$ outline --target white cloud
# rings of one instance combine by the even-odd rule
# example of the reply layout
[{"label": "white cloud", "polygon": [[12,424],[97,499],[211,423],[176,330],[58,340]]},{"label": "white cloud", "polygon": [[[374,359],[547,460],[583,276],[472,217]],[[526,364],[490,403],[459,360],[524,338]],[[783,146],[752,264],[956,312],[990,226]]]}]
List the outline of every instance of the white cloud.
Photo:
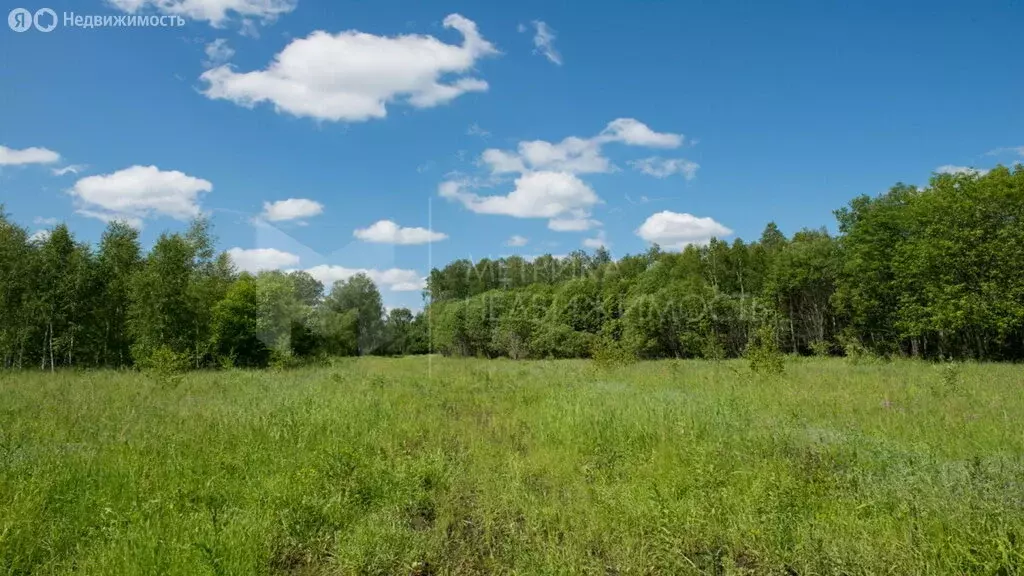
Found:
[{"label": "white cloud", "polygon": [[44,230],[38,230],[28,237],[28,241],[34,243],[43,243],[47,241],[51,235],[51,231],[43,229]]},{"label": "white cloud", "polygon": [[513,255],[507,255],[503,257],[517,256],[528,262],[534,262],[535,260],[544,256],[550,256],[557,260],[564,260],[569,256],[566,254],[535,254],[523,255],[515,254]]},{"label": "white cloud", "polygon": [[610,242],[607,241],[605,232],[602,230],[598,232],[596,237],[583,239],[582,245],[587,248],[596,249],[603,247],[607,248],[610,247]]},{"label": "white cloud", "polygon": [[228,254],[238,269],[253,273],[265,270],[278,270],[298,266],[300,259],[297,255],[271,248],[244,249],[237,247],[227,250]]},{"label": "white cloud", "polygon": [[207,84],[203,94],[212,99],[224,99],[249,108],[264,102],[272,103],[278,112],[321,120],[354,122],[386,117],[388,103],[405,102],[417,108],[427,108],[446,103],[465,93],[487,91],[488,85],[484,80],[464,75],[471,72],[479,59],[499,53],[494,46],[480,35],[474,22],[455,13],[445,18],[443,26],[459,31],[463,36],[462,45],[451,45],[427,35],[379,36],[352,30],[333,35],[323,31],[316,31],[304,38],[294,40],[278,54],[265,70],[237,72],[227,64],[207,71],[199,78]]},{"label": "white cloud", "polygon": [[944,165],[936,168],[935,172],[939,174],[948,174],[952,175],[965,174],[972,174],[985,175],[990,170],[981,170],[970,167],[951,165]]},{"label": "white cloud", "polygon": [[490,132],[480,127],[477,123],[472,123],[467,129],[466,134],[472,136],[478,136],[485,139],[490,136]]},{"label": "white cloud", "polygon": [[658,178],[666,178],[675,174],[681,174],[688,180],[692,180],[696,175],[696,173],[699,168],[699,164],[685,159],[668,159],[657,157],[651,157],[629,162],[630,166],[643,173]]},{"label": "white cloud", "polygon": [[65,175],[69,173],[77,175],[83,170],[87,168],[87,165],[81,164],[75,164],[64,167],[51,169],[52,173],[57,176],[61,176]]},{"label": "white cloud", "polygon": [[447,238],[445,234],[420,227],[402,227],[390,220],[381,220],[364,229],[357,229],[352,234],[357,238],[366,242],[407,245],[423,244],[443,240]]},{"label": "white cloud", "polygon": [[243,18],[238,32],[241,36],[256,39],[260,38],[259,28],[257,22],[248,18]]},{"label": "white cloud", "polygon": [[601,154],[600,143],[592,139],[584,139],[576,137],[569,137],[556,144],[540,140],[523,142],[519,144],[518,150],[521,157],[535,170],[546,170],[570,172],[579,174],[586,173],[603,173],[613,171],[610,161]]},{"label": "white cloud", "polygon": [[493,174],[526,172],[526,168],[524,162],[517,154],[495,149],[488,149],[483,152],[481,158],[482,162],[490,167]]},{"label": "white cloud", "polygon": [[176,15],[195,20],[206,21],[215,27],[222,27],[230,14],[244,19],[244,22],[260,21],[265,23],[272,22],[279,16],[295,9],[298,0],[108,0],[109,4],[124,12],[133,13],[151,9],[164,14]]},{"label": "white cloud", "polygon": [[[579,231],[601,225],[590,218],[593,207],[602,202],[593,189],[579,178],[578,174],[614,172],[618,170],[602,152],[603,145],[614,142],[637,146],[670,147],[682,145],[682,135],[655,132],[637,120],[620,118],[611,122],[596,136],[589,138],[570,136],[556,143],[541,140],[521,141],[515,151],[488,149],[481,154],[480,164],[490,170],[490,180],[481,181],[470,178],[455,179],[450,177],[438,187],[441,196],[461,203],[473,212],[488,214],[500,214],[523,218],[548,218],[549,228],[558,231]],[[506,196],[500,195],[481,196],[475,192],[476,188],[501,182],[502,174],[518,174],[513,191]],[[669,161],[669,169],[686,173],[697,169],[681,160]]]},{"label": "white cloud", "polygon": [[535,47],[535,53],[543,54],[548,60],[557,65],[562,65],[562,58],[560,54],[554,47],[555,33],[545,22],[537,20],[533,22],[535,29],[535,34],[533,39]]},{"label": "white cloud", "polygon": [[549,220],[548,224],[548,228],[554,231],[565,232],[585,231],[603,224],[599,221],[584,217],[576,218],[558,218]]},{"label": "white cloud", "polygon": [[629,145],[659,148],[675,148],[681,146],[684,140],[682,135],[670,133],[657,133],[641,122],[631,118],[619,118],[609,123],[598,138],[603,142],[621,142]]},{"label": "white cloud", "polygon": [[143,219],[139,217],[101,211],[85,209],[79,209],[75,212],[82,216],[97,219],[105,223],[116,222],[123,222],[134,228],[139,229],[143,228]]},{"label": "white cloud", "polygon": [[39,147],[32,147],[21,150],[17,150],[0,145],[0,166],[11,165],[38,164],[43,164],[56,162],[61,158],[58,153],[48,149]]},{"label": "white cloud", "polygon": [[483,214],[499,214],[522,218],[556,218],[566,215],[577,217],[589,213],[589,209],[601,201],[590,187],[573,174],[562,172],[528,172],[515,179],[515,189],[507,195],[482,196],[464,189],[464,184],[457,181],[448,181],[441,184],[439,191],[441,196],[461,203],[471,211]]},{"label": "white cloud", "polygon": [[595,140],[575,137],[569,137],[556,144],[542,140],[526,141],[520,143],[516,152],[505,151],[496,149],[486,149],[480,159],[495,174],[524,172],[530,170],[542,170],[568,172],[577,174],[590,173],[604,173],[614,171],[610,161],[601,154],[601,144]]},{"label": "white cloud", "polygon": [[634,146],[662,148],[678,147],[683,141],[683,135],[655,132],[644,124],[634,119],[621,118],[610,122],[600,134],[592,138],[568,137],[557,143],[540,140],[519,142],[516,152],[489,148],[482,153],[481,162],[489,168],[493,174],[518,173],[534,170],[560,171],[578,174],[612,172],[616,170],[608,158],[601,153],[604,144],[616,142]]},{"label": "white cloud", "polygon": [[505,242],[505,246],[516,247],[521,247],[527,245],[529,241],[528,238],[524,237],[520,235],[514,235]]},{"label": "white cloud", "polygon": [[59,219],[52,217],[37,217],[32,221],[38,225],[54,226],[59,223]]},{"label": "white cloud", "polygon": [[269,221],[285,221],[298,220],[318,215],[323,212],[323,205],[316,201],[307,199],[290,198],[290,199],[273,202],[264,202],[261,217]]},{"label": "white cloud", "polygon": [[1019,156],[1024,157],[1024,146],[1017,146],[1013,147],[1001,147],[990,151],[985,154],[987,155],[994,156],[998,155],[1011,154],[1015,154]]},{"label": "white cloud", "polygon": [[680,249],[690,244],[705,244],[713,237],[721,237],[733,234],[731,230],[709,217],[700,218],[687,213],[677,213],[669,211],[664,211],[651,215],[636,231],[637,235],[648,242],[657,243],[663,247]]},{"label": "white cloud", "polygon": [[359,273],[366,274],[380,288],[384,288],[394,291],[416,291],[425,288],[425,278],[421,277],[415,270],[393,268],[385,270],[369,269],[362,268],[354,269],[333,265],[321,265],[305,270],[312,276],[323,283],[329,289],[336,281],[346,280]]},{"label": "white cloud", "polygon": [[390,290],[397,292],[420,291],[426,288],[426,283],[425,279],[420,279],[415,281],[398,283],[390,286]]},{"label": "white cloud", "polygon": [[77,181],[68,192],[78,201],[80,214],[106,221],[123,220],[137,227],[141,226],[141,221],[148,217],[165,216],[183,220],[200,215],[199,194],[212,191],[212,185],[209,181],[193,177],[178,171],[162,171],[155,166],[140,166],[136,165],[110,174],[85,177]]},{"label": "white cloud", "polygon": [[213,41],[206,45],[204,51],[206,55],[206,59],[203,64],[208,67],[215,67],[227,63],[235,54],[235,50],[228,46],[226,39],[221,38]]}]

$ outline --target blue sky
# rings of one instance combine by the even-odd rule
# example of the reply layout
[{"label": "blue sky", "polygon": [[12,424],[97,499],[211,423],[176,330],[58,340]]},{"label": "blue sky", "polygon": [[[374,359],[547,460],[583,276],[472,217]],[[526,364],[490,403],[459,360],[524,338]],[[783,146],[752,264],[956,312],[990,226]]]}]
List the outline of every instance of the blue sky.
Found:
[{"label": "blue sky", "polygon": [[[388,305],[422,306],[418,283],[430,268],[456,258],[567,252],[604,243],[616,256],[643,251],[653,239],[670,248],[716,235],[754,239],[771,219],[786,232],[833,223],[831,212],[859,193],[879,194],[897,181],[923,185],[935,170],[983,169],[1024,159],[1024,75],[1020,74],[1024,4],[1014,0],[816,2],[429,2],[293,0],[52,0],[22,3],[31,13],[49,6],[63,22],[50,33],[1,27],[0,200],[14,219],[34,231],[65,220],[83,240],[96,241],[107,218],[126,218],[139,225],[147,247],[162,230],[179,230],[194,213],[210,214],[222,249],[233,249],[245,267],[314,268],[325,281],[370,269]],[[183,26],[77,28],[63,25],[64,12],[82,16],[181,15]]]}]

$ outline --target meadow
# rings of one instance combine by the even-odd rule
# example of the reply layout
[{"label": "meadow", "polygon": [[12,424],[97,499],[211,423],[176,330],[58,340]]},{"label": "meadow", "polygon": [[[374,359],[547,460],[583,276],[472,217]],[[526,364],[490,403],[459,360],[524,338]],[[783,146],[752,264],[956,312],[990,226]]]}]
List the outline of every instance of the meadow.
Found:
[{"label": "meadow", "polygon": [[1010,364],[939,365],[908,361],[854,363],[843,359],[792,359],[781,376],[754,375],[743,361],[660,361],[605,368],[584,360],[522,361],[413,357],[343,359],[329,366],[263,371],[219,370],[163,378],[127,371],[0,372],[0,573],[5,574],[815,574],[1019,574],[1024,568],[1024,369]]}]

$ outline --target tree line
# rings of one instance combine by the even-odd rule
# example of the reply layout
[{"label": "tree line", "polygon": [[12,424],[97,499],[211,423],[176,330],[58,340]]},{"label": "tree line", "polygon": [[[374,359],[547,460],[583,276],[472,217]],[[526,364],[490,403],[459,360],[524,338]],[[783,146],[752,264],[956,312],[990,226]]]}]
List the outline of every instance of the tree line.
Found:
[{"label": "tree line", "polygon": [[759,341],[795,354],[869,353],[933,358],[1024,359],[1024,167],[987,172],[935,175],[926,188],[899,184],[878,197],[859,196],[837,212],[838,234],[807,228],[788,238],[771,222],[756,242],[713,240],[672,253],[653,246],[646,252],[613,260],[606,249],[554,257],[457,260],[428,274],[423,313],[400,308],[385,312],[379,291],[370,278],[360,274],[334,284],[329,291],[305,271],[239,273],[226,253],[217,253],[208,221],[196,220],[184,233],[164,233],[144,255],[136,230],[124,223],[110,223],[96,247],[75,240],[65,224],[56,226],[46,238],[32,237],[0,211],[0,365],[7,368],[122,367],[175,363],[185,367],[235,366],[258,367],[310,358],[367,354],[401,355],[436,352],[448,355],[523,358],[573,358],[615,353],[637,358],[721,358],[742,356]]},{"label": "tree line", "polygon": [[937,174],[925,188],[900,184],[876,197],[860,196],[836,212],[838,235],[819,229],[804,229],[787,238],[771,223],[756,242],[712,240],[704,246],[691,245],[679,252],[665,252],[654,246],[647,252],[613,261],[604,249],[591,254],[577,251],[560,260],[547,255],[530,262],[514,257],[475,262],[459,260],[431,273],[428,282],[435,349],[446,354],[520,358],[581,357],[616,349],[641,358],[720,358],[742,356],[752,343],[769,339],[774,347],[796,354],[866,353],[920,357],[1019,360],[1024,358],[1024,169],[1019,164],[1012,170],[1001,166],[987,173]]},{"label": "tree line", "polygon": [[0,210],[0,365],[7,368],[114,367],[169,365],[184,369],[223,366],[260,367],[319,355],[394,354],[424,353],[428,350],[425,318],[401,307],[385,314],[378,288],[363,274],[336,283],[326,296],[323,284],[305,272],[268,271],[255,274],[237,272],[227,253],[216,253],[208,221],[196,220],[185,233],[163,233],[149,252],[143,255],[137,230],[122,222],[109,223],[97,247],[76,241],[66,225],[57,225],[45,238],[31,237]]}]

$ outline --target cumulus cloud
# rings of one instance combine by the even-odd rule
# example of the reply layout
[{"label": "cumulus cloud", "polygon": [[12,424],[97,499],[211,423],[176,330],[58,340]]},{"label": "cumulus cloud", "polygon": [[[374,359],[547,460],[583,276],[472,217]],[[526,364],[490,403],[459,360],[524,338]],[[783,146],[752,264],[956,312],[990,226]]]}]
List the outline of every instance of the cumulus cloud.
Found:
[{"label": "cumulus cloud", "polygon": [[981,170],[970,167],[951,165],[944,165],[936,168],[935,172],[939,174],[948,174],[953,175],[966,174],[971,175],[969,174],[986,175],[990,170]]},{"label": "cumulus cloud", "polygon": [[488,166],[492,173],[496,174],[525,172],[527,169],[523,160],[517,154],[497,149],[486,149],[481,156],[482,163]]},{"label": "cumulus cloud", "polygon": [[548,170],[569,172],[578,174],[591,173],[603,173],[613,171],[610,161],[601,154],[600,143],[594,140],[575,137],[569,137],[556,144],[541,140],[529,141],[520,143],[518,148],[519,156],[534,170]]},{"label": "cumulus cloud", "polygon": [[109,4],[122,11],[130,13],[152,10],[160,13],[179,16],[193,20],[205,21],[215,27],[222,27],[231,15],[240,18],[251,26],[257,21],[267,23],[274,21],[278,17],[295,9],[298,0],[108,0]]},{"label": "cumulus cloud", "polygon": [[367,228],[354,230],[353,235],[357,238],[366,242],[405,245],[413,245],[434,242],[446,239],[448,235],[421,227],[403,227],[390,220],[380,220]]},{"label": "cumulus cloud", "polygon": [[613,172],[615,168],[610,161],[602,152],[603,145],[614,142],[633,146],[663,148],[677,147],[683,143],[683,135],[656,132],[638,120],[621,118],[612,121],[597,136],[590,138],[570,136],[557,143],[540,140],[524,141],[519,143],[516,151],[486,149],[481,156],[481,163],[490,169],[493,174],[518,173],[533,170],[563,171],[577,174]]},{"label": "cumulus cloud", "polygon": [[50,230],[41,229],[43,230],[38,230],[29,236],[28,241],[32,243],[43,243],[47,241],[51,234]]},{"label": "cumulus cloud", "polygon": [[455,13],[445,18],[443,26],[459,31],[463,37],[462,45],[451,45],[427,35],[378,36],[353,30],[332,34],[318,30],[303,38],[294,40],[283,49],[263,71],[239,72],[226,64],[207,71],[199,78],[207,84],[203,92],[210,99],[224,99],[249,108],[264,102],[271,103],[278,112],[320,120],[353,122],[386,117],[388,104],[402,102],[417,108],[428,108],[446,103],[465,93],[487,91],[488,83],[468,75],[482,57],[498,54],[497,49],[480,35],[474,22]]},{"label": "cumulus cloud", "polygon": [[31,164],[44,164],[56,162],[61,158],[58,153],[48,149],[39,147],[32,147],[20,150],[14,149],[0,145],[0,166],[20,165]]},{"label": "cumulus cloud", "polygon": [[579,218],[601,201],[595,192],[575,175],[563,172],[529,172],[517,177],[513,191],[506,195],[495,195],[483,196],[465,189],[465,184],[458,181],[448,181],[441,184],[439,191],[442,197],[459,202],[469,210],[482,214],[497,214],[523,218],[540,218],[557,219],[564,216]]},{"label": "cumulus cloud", "polygon": [[[474,190],[482,184],[469,178],[450,179],[439,186],[440,196],[459,202],[472,211],[487,214],[500,214],[523,218],[548,218],[550,229],[558,231],[583,231],[601,224],[590,218],[593,207],[602,202],[594,190],[576,175],[583,174],[616,172],[616,168],[602,152],[602,146],[612,142],[641,147],[674,147],[683,144],[683,135],[656,132],[638,120],[621,118],[612,121],[596,136],[589,138],[570,136],[556,143],[540,140],[521,141],[515,150],[486,149],[481,155],[479,163],[491,173],[484,186],[500,182],[504,174],[517,174],[515,189],[507,195],[480,195]],[[663,170],[691,171],[697,169],[679,160],[658,167]]]},{"label": "cumulus cloud", "polygon": [[595,237],[584,239],[582,243],[585,248],[596,249],[603,247],[610,247],[610,243],[607,241],[605,232],[601,229]]},{"label": "cumulus cloud", "polygon": [[323,211],[323,205],[316,201],[308,199],[292,198],[273,202],[264,202],[261,217],[266,220],[272,222],[299,220],[321,214]]},{"label": "cumulus cloud", "polygon": [[533,22],[535,33],[533,40],[535,47],[535,53],[542,54],[551,62],[557,65],[562,65],[562,59],[561,54],[554,48],[555,32],[545,22],[537,20]]},{"label": "cumulus cloud", "polygon": [[91,176],[79,179],[69,191],[70,195],[77,200],[79,214],[105,221],[122,220],[138,227],[145,218],[164,216],[184,220],[200,215],[199,196],[212,190],[212,185],[209,181],[191,176],[178,171],[163,171],[155,166],[141,166],[137,165],[110,174]]},{"label": "cumulus cloud", "polygon": [[227,40],[222,38],[213,41],[206,45],[204,51],[207,59],[203,62],[206,67],[214,67],[222,65],[229,61],[234,56],[235,52],[227,43]]},{"label": "cumulus cloud", "polygon": [[709,217],[699,217],[686,213],[677,213],[669,211],[663,211],[652,215],[636,230],[636,235],[649,242],[658,244],[663,247],[681,249],[690,244],[702,245],[707,243],[711,238],[727,236],[733,234],[731,230]]},{"label": "cumulus cloud", "polygon": [[337,281],[346,280],[360,273],[367,275],[377,285],[396,292],[407,291],[416,291],[424,289],[426,285],[425,279],[414,270],[394,268],[384,270],[360,268],[350,268],[334,265],[320,265],[305,270],[312,276],[329,288]]},{"label": "cumulus cloud", "polygon": [[527,245],[529,241],[528,238],[524,237],[520,235],[514,235],[505,242],[505,246],[516,247],[521,247]]},{"label": "cumulus cloud", "polygon": [[670,133],[657,133],[643,123],[631,118],[619,118],[609,123],[598,138],[601,142],[619,142],[630,145],[657,148],[676,148],[682,145],[684,139],[682,135]]},{"label": "cumulus cloud", "polygon": [[297,266],[300,260],[299,256],[283,251],[271,248],[243,249],[235,246],[227,251],[232,261],[238,269],[252,273],[267,270],[279,270]]},{"label": "cumulus cloud", "polygon": [[681,174],[688,180],[693,180],[699,167],[697,163],[684,159],[668,159],[657,157],[651,157],[629,162],[630,166],[643,173],[658,178],[666,178],[675,174]]}]

